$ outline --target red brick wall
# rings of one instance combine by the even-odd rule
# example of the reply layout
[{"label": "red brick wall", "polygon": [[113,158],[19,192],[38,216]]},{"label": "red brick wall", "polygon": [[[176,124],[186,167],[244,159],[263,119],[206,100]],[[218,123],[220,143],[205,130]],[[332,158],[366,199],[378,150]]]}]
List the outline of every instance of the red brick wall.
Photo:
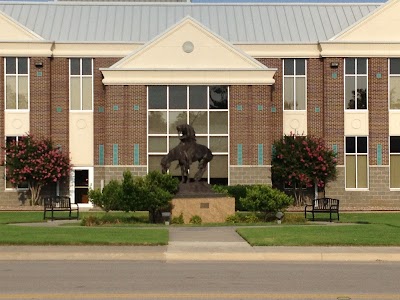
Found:
[{"label": "red brick wall", "polygon": [[[323,64],[324,64],[322,59],[308,59],[307,62],[307,132],[309,136],[319,137],[323,137],[324,119],[324,79]],[[315,110],[319,107],[319,112]]]}]

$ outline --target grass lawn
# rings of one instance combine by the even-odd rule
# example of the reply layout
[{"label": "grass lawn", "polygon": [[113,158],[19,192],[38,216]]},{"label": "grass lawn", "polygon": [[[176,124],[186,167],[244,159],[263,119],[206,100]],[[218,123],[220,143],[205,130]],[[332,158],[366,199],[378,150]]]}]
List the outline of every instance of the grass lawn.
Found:
[{"label": "grass lawn", "polygon": [[[278,226],[251,228],[243,228],[237,229],[238,233],[253,246],[400,246],[400,213],[342,213],[340,223],[354,223],[350,225],[336,226],[323,225],[303,226]],[[314,224],[310,221],[309,224]]]},{"label": "grass lawn", "polygon": [[[36,227],[9,225],[10,223],[41,222],[43,218],[43,212],[0,212],[0,244],[3,245],[95,245],[164,245],[168,243],[168,230],[164,228],[148,228],[126,227],[121,228],[115,227],[95,227],[73,226],[43,227]],[[86,212],[81,215],[85,216]]]}]

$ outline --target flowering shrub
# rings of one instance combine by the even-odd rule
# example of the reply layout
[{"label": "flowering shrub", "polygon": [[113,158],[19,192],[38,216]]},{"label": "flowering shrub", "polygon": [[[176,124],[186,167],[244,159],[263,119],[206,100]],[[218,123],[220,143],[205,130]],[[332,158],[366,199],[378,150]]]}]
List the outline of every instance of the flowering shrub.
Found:
[{"label": "flowering shrub", "polygon": [[6,179],[15,186],[21,183],[27,182],[31,195],[31,202],[33,205],[38,203],[42,187],[50,183],[55,183],[68,178],[71,170],[71,166],[69,156],[64,154],[59,148],[55,148],[49,139],[41,140],[34,139],[32,135],[23,136],[17,141],[9,142],[4,148],[6,155],[5,159],[6,173]]},{"label": "flowering shrub", "polygon": [[336,155],[332,150],[327,148],[323,140],[308,136],[300,136],[291,134],[285,136],[279,140],[275,141],[274,146],[274,151],[272,159],[272,171],[273,179],[280,184],[284,185],[288,188],[292,188],[295,196],[297,205],[303,204],[303,200],[302,189],[309,188],[315,185],[319,188],[324,188],[326,183],[336,178]]}]

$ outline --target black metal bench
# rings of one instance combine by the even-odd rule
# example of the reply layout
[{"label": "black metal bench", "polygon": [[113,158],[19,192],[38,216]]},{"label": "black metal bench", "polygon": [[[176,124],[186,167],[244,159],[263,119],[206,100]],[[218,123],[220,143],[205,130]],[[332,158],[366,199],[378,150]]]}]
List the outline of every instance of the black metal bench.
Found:
[{"label": "black metal bench", "polygon": [[312,219],[314,222],[315,218],[315,213],[329,213],[330,215],[329,220],[330,218],[330,222],[332,222],[332,214],[335,213],[337,214],[337,220],[339,220],[339,201],[338,199],[328,198],[321,198],[313,200],[312,199],[312,204],[309,204],[305,205],[304,213],[305,215],[306,220],[307,218],[307,212],[311,212],[312,214]]},{"label": "black metal bench", "polygon": [[50,197],[44,198],[44,218],[42,219],[46,219],[46,212],[51,212],[51,219],[53,222],[54,218],[54,212],[64,211],[68,211],[69,213],[69,219],[72,219],[72,211],[76,211],[76,219],[79,219],[79,208],[78,204],[72,203],[71,202],[70,198],[65,196],[56,196],[54,197]]}]

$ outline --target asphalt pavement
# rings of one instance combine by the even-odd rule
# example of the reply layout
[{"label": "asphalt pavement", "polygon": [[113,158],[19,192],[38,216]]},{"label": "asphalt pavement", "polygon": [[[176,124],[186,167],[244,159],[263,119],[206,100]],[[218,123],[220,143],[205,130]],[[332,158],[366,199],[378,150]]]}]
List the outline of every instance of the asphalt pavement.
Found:
[{"label": "asphalt pavement", "polygon": [[[376,262],[383,261],[400,262],[400,247],[288,247],[277,246],[259,247],[252,247],[235,232],[236,227],[177,227],[169,226],[170,237],[168,246],[0,246],[0,260],[150,260],[171,262],[176,261],[307,261],[330,262]],[[77,221],[49,221],[45,223],[19,224],[21,226],[57,226],[63,223]]]}]

